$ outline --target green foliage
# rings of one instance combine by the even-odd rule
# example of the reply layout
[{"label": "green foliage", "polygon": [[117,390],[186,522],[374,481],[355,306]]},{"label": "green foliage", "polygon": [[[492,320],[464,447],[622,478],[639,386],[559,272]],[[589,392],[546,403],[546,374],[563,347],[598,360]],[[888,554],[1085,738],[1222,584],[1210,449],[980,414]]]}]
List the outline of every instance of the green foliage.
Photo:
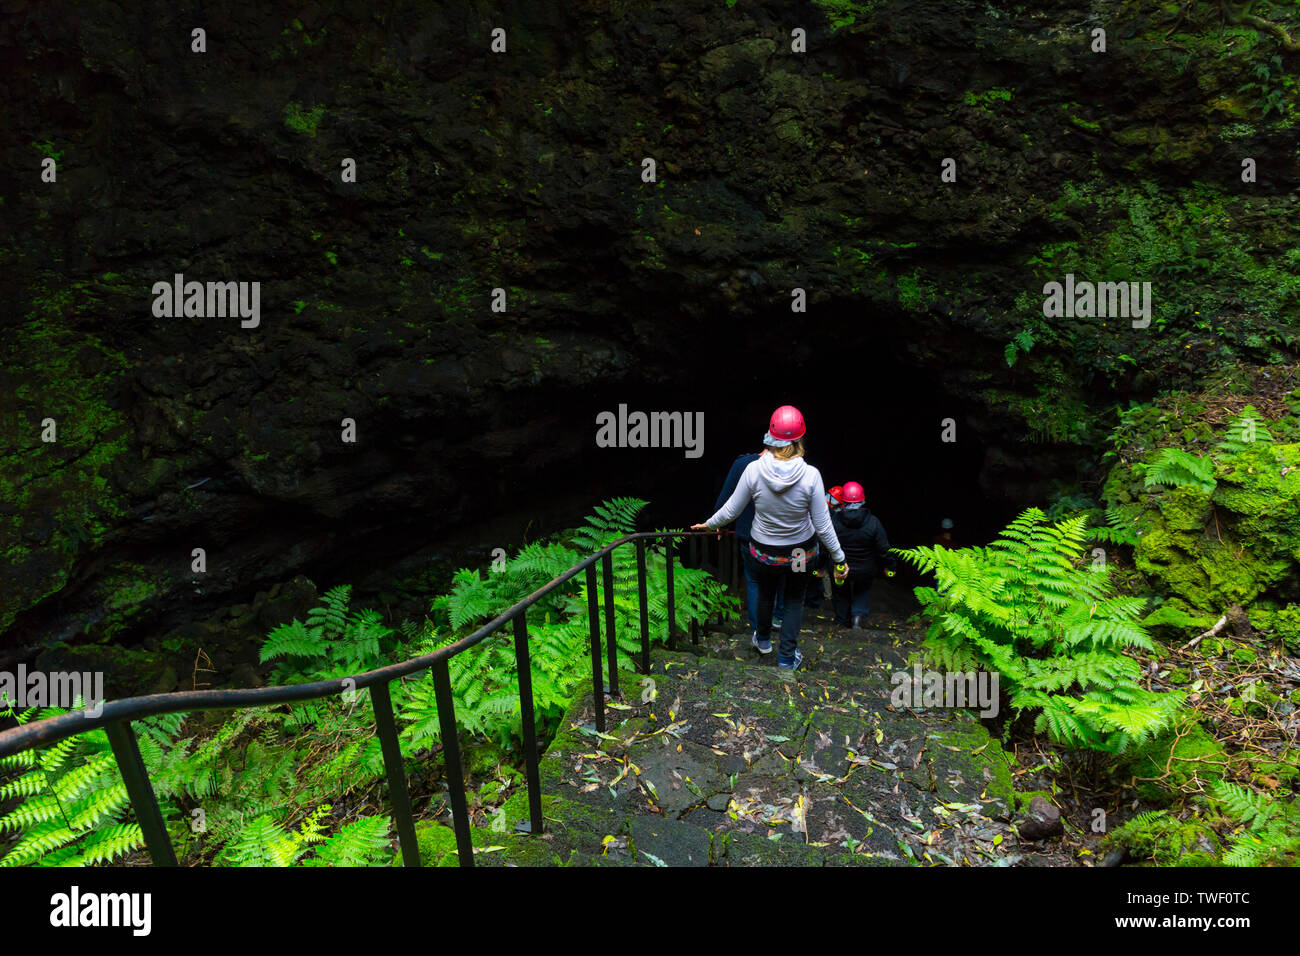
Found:
[{"label": "green foliage", "polygon": [[1286,72],[1280,55],[1274,55],[1267,60],[1256,63],[1251,72],[1253,78],[1238,88],[1237,93],[1251,92],[1255,94],[1262,118],[1267,119],[1270,113],[1275,112],[1281,117],[1285,117],[1288,94],[1284,84]]},{"label": "green foliage", "polygon": [[1170,726],[1184,700],[1183,692],[1153,693],[1139,686],[1140,666],[1123,651],[1154,647],[1136,618],[1145,602],[1141,599],[1114,596],[1106,570],[1079,566],[1087,541],[1085,515],[1050,524],[1038,508],[1022,513],[990,546],[958,549],[922,547],[898,552],[922,571],[935,574],[937,588],[921,587],[914,590],[930,623],[924,647],[940,666],[957,669],[976,667],[997,671],[1016,711],[1036,711],[1035,729],[1063,743],[1117,753]]},{"label": "green foliage", "polygon": [[1032,348],[1036,340],[1032,331],[1026,329],[1017,333],[1008,344],[1004,351],[1004,356],[1008,366],[1014,366],[1018,352],[1027,354]]},{"label": "green foliage", "polygon": [[57,162],[61,160],[66,150],[56,150],[51,142],[47,141],[43,143],[32,142],[30,145],[39,151],[42,155],[53,159]]},{"label": "green foliage", "polygon": [[[360,817],[327,837],[324,829],[332,800],[349,794],[371,804],[384,771],[368,693],[352,693],[317,701],[234,712],[215,725],[191,727],[183,714],[134,721],[141,752],[179,856],[224,865],[368,865],[391,858],[387,817]],[[602,502],[580,527],[549,542],[532,542],[485,576],[464,568],[456,574],[451,591],[433,601],[434,628],[405,623],[398,633],[383,625],[378,612],[350,607],[351,588],[345,585],[329,590],[305,618],[274,628],[262,646],[261,661],[278,663],[271,680],[285,684],[349,677],[363,671],[424,654],[476,628],[612,540],[631,532],[645,501],[628,498]],[[0,770],[13,771],[0,787],[0,801],[19,801],[0,821],[0,831],[20,834],[0,865],[84,865],[113,862],[144,846],[139,827],[130,821],[127,796],[102,729],[0,761]],[[532,606],[528,617],[534,702],[540,726],[555,722],[591,676],[585,575],[579,575]],[[519,686],[509,629],[452,658],[450,669],[459,728],[509,747],[520,732]],[[390,685],[402,753],[410,760],[437,742],[440,732],[431,678],[427,674]],[[722,610],[738,612],[738,602],[704,571],[677,568],[674,577],[678,621],[701,620]],[[635,549],[627,546],[613,555],[616,636],[624,656],[640,648]],[[662,640],[666,621],[665,554],[659,545],[647,550],[648,610],[654,640]]]},{"label": "green foliage", "polygon": [[1160,866],[1207,866],[1216,864],[1221,845],[1217,836],[1207,823],[1194,815],[1182,820],[1172,811],[1156,810],[1141,813],[1112,830],[1106,837],[1107,847],[1126,847],[1134,858],[1151,860]]},{"label": "green foliage", "polygon": [[324,114],[326,108],[321,104],[308,111],[299,102],[291,102],[285,105],[283,112],[285,126],[291,131],[305,134],[312,138],[316,136],[318,126]]},{"label": "green foliage", "polygon": [[830,23],[833,33],[845,28],[854,27],[860,18],[869,19],[874,12],[879,0],[814,0],[815,4],[824,12]]},{"label": "green foliage", "polygon": [[1233,603],[1245,606],[1276,586],[1280,595],[1287,594],[1297,578],[1300,545],[1300,421],[1291,416],[1266,423],[1255,407],[1245,404],[1225,428],[1216,429],[1205,420],[1205,399],[1172,393],[1153,405],[1136,407],[1123,415],[1112,439],[1114,463],[1102,494],[1108,505],[1126,513],[1135,536],[1133,562],[1167,597],[1183,602],[1178,609],[1160,616],[1159,623],[1179,631],[1192,628],[1191,620],[1209,616],[1212,621]]},{"label": "green foliage", "polygon": [[[1296,228],[1280,206],[1259,215],[1254,226],[1244,227],[1251,201],[1206,183],[1191,183],[1173,190],[1155,181],[1119,184],[1099,178],[1065,185],[1048,215],[1084,233],[1078,241],[1051,242],[1025,261],[1039,279],[1059,279],[1068,272],[1091,281],[1131,282],[1152,281],[1157,292],[1152,301],[1152,327],[1162,332],[1132,353],[1143,371],[1157,380],[1203,380],[1206,368],[1220,367],[1244,355],[1259,354],[1280,363],[1300,339],[1294,326],[1295,307],[1300,300],[1300,274],[1286,254],[1298,245]],[[1116,383],[1132,379],[1133,365],[1119,357],[1134,349],[1126,324],[1098,318],[1076,322],[1064,332],[1069,348],[1084,363]],[[1155,126],[1116,132],[1120,144],[1145,150],[1157,161],[1182,162],[1198,154],[1198,147]]]},{"label": "green foliage", "polygon": [[1274,863],[1295,864],[1300,853],[1300,800],[1293,798],[1287,800],[1271,798],[1227,781],[1219,780],[1212,784],[1211,793],[1220,803],[1224,812],[1245,824],[1245,831],[1237,835],[1223,858],[1223,863],[1230,866],[1259,866]]},{"label": "green foliage", "polygon": [[1245,452],[1257,443],[1274,443],[1274,437],[1266,426],[1253,406],[1246,406],[1241,413],[1230,424],[1225,437],[1215,448],[1216,457],[1231,459]]},{"label": "green foliage", "polygon": [[1215,490],[1216,482],[1213,475],[1214,467],[1212,459],[1198,457],[1178,448],[1167,447],[1160,449],[1153,461],[1143,469],[1146,486],[1159,484],[1177,487],[1189,487],[1208,492]]},{"label": "green foliage", "polygon": [[[83,866],[112,863],[144,845],[139,825],[130,821],[128,797],[105,732],[99,728],[77,737],[69,737],[43,750],[30,750],[0,759],[0,771],[14,772],[0,788],[0,804],[15,799],[21,800],[14,809],[0,818],[0,833],[13,832],[20,836],[0,861],[0,866]],[[137,722],[142,752],[155,746],[166,719],[156,719]],[[7,712],[22,724],[34,718],[45,719],[67,712],[59,708],[29,709],[19,713]]]},{"label": "green foliage", "polygon": [[[452,592],[432,602],[433,617],[456,631],[472,630],[603,546],[634,531],[636,518],[647,502],[633,498],[616,498],[597,506],[581,527],[551,544],[531,544],[485,576],[469,568],[457,572]],[[541,722],[557,720],[591,673],[586,575],[579,575],[532,607],[528,618],[535,712]],[[459,725],[506,745],[521,732],[519,689],[512,642],[502,635],[483,642],[453,659],[450,668]],[[620,652],[625,657],[640,650],[635,549],[628,545],[613,552],[615,633]],[[678,621],[704,620],[720,610],[735,611],[739,603],[726,595],[725,587],[700,570],[675,567],[674,588]],[[666,558],[661,546],[647,546],[647,607],[653,641],[662,641],[667,620]],[[418,737],[437,736],[436,709],[431,697],[422,693],[408,715],[419,724]],[[602,636],[604,593],[597,567]]]},{"label": "green foliage", "polygon": [[244,827],[217,856],[216,864],[223,866],[385,866],[391,854],[389,832],[391,825],[388,817],[363,817],[345,826],[332,836],[325,836],[324,819],[331,809],[328,804],[314,810],[296,829],[288,829],[269,815],[259,816]]},{"label": "green foliage", "polygon": [[[306,624],[295,620],[274,629],[264,643],[260,658],[263,663],[285,657],[297,658],[296,663],[278,669],[273,676],[273,682],[291,682],[348,676],[373,667],[393,645],[390,639],[394,632],[382,624],[381,615],[375,610],[349,611],[351,585],[341,585],[323,595],[322,605],[309,611]],[[313,662],[304,668],[304,659]]]},{"label": "green foliage", "polygon": [[1136,516],[1124,507],[1111,507],[1104,509],[1106,524],[1095,524],[1090,527],[1090,534],[1097,540],[1101,542],[1133,546],[1138,542],[1138,536],[1133,526]]}]

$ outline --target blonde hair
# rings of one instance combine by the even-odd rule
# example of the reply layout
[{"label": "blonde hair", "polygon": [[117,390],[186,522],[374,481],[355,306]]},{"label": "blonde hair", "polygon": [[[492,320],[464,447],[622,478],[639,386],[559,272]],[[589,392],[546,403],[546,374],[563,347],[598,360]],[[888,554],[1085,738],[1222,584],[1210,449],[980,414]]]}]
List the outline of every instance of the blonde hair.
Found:
[{"label": "blonde hair", "polygon": [[804,448],[802,440],[797,440],[790,445],[782,447],[770,449],[772,455],[779,460],[787,460],[804,455]]}]

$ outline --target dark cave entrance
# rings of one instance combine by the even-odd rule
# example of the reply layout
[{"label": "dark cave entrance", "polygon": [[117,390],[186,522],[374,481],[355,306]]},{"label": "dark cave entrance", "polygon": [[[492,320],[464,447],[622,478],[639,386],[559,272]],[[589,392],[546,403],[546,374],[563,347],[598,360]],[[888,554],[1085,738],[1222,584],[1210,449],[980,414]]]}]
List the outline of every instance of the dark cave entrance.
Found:
[{"label": "dark cave entrance", "polygon": [[[545,462],[517,461],[482,475],[482,501],[457,528],[428,538],[411,537],[411,523],[387,523],[342,562],[314,569],[324,580],[357,583],[361,593],[382,591],[399,567],[409,569],[432,554],[453,567],[487,566],[494,546],[510,549],[577,523],[602,499],[626,495],[650,500],[641,528],[682,528],[709,517],[730,465],[738,454],[758,450],[773,408],[788,402],[801,408],[808,424],[807,455],[828,486],[858,480],[896,548],[932,544],[944,517],[953,519],[956,545],[984,544],[1029,503],[990,485],[987,457],[991,447],[979,432],[996,426],[997,413],[956,395],[948,368],[917,347],[918,326],[900,315],[865,314],[862,302],[840,302],[797,316],[775,313],[751,321],[725,317],[694,330],[688,339],[664,341],[618,381],[550,394],[499,419],[499,426],[511,430],[545,418],[562,451]],[[684,448],[600,448],[596,443],[599,413],[634,412],[704,413],[703,450],[699,457],[688,457]],[[1002,360],[986,339],[965,343],[967,366]],[[945,418],[956,421],[956,442],[941,441]],[[905,572],[898,584],[920,583],[919,575]],[[1000,434],[1002,458],[1015,436]]]},{"label": "dark cave entrance", "polygon": [[[772,409],[788,402],[800,408],[808,424],[807,459],[820,470],[827,487],[855,479],[866,488],[867,503],[883,523],[894,546],[930,545],[944,517],[954,520],[954,540],[959,544],[985,543],[1026,504],[989,492],[980,484],[987,448],[968,418],[969,402],[956,397],[945,382],[945,368],[927,366],[910,354],[905,336],[916,328],[905,321],[863,321],[861,304],[844,304],[804,316],[773,316],[723,335],[703,336],[683,347],[689,358],[678,381],[602,387],[587,397],[594,443],[596,410],[663,411],[704,412],[705,428],[703,455],[690,460],[677,448],[591,449],[592,498],[632,494],[651,499],[646,526],[683,526],[709,517],[729,466],[737,454],[758,450]],[[956,421],[956,442],[942,442],[943,419]],[[773,333],[784,328],[798,331],[795,343],[781,343]],[[978,417],[987,422],[989,411],[978,408]]]}]

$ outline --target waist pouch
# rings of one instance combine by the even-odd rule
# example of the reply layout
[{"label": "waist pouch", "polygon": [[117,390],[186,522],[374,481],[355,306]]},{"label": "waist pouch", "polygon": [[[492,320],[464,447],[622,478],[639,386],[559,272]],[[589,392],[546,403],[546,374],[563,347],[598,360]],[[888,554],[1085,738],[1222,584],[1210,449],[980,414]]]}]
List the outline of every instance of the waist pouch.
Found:
[{"label": "waist pouch", "polygon": [[805,570],[811,569],[819,556],[819,546],[815,538],[801,545],[787,546],[767,546],[771,551],[760,550],[759,545],[751,540],[749,544],[749,551],[752,557],[762,564],[772,566],[788,566],[792,563],[792,552],[798,548],[803,548],[805,557]]}]

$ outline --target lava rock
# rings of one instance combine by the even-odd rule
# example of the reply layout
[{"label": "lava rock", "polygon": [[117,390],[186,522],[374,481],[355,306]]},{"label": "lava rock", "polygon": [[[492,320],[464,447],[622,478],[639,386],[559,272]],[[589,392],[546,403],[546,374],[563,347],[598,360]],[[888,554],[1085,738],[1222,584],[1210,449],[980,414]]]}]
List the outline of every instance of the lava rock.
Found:
[{"label": "lava rock", "polygon": [[1249,621],[1246,611],[1240,605],[1232,605],[1225,613],[1228,626],[1235,637],[1242,640],[1248,640],[1254,637],[1255,632]]},{"label": "lava rock", "polygon": [[1027,809],[1025,816],[1018,824],[1017,829],[1022,840],[1031,841],[1038,841],[1062,834],[1063,830],[1060,811],[1041,796],[1035,796]]},{"label": "lava rock", "polygon": [[719,812],[725,811],[730,803],[732,794],[728,793],[718,793],[709,797],[707,801],[707,806],[712,810]]}]

